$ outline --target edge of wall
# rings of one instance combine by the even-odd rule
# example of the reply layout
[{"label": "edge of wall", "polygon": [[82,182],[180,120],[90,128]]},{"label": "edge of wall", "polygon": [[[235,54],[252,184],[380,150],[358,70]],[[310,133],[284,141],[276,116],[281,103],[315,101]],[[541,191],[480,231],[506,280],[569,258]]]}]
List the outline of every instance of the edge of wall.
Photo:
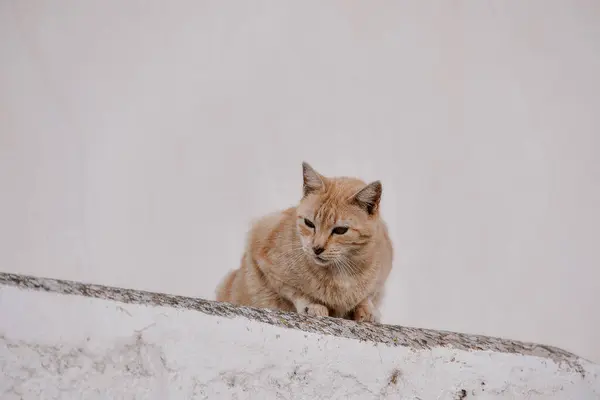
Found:
[{"label": "edge of wall", "polygon": [[486,351],[533,356],[547,358],[558,364],[571,368],[584,379],[586,374],[584,365],[592,363],[574,354],[555,347],[500,338],[392,325],[363,323],[329,317],[319,318],[272,310],[236,306],[231,304],[202,299],[92,284],[0,272],[0,285],[12,286],[23,289],[50,292],[67,295],[73,295],[110,300],[125,303],[169,307],[194,310],[209,315],[229,318],[240,317],[280,327],[314,333],[383,344],[390,346],[402,346],[417,350],[424,350],[442,347],[468,351]]}]

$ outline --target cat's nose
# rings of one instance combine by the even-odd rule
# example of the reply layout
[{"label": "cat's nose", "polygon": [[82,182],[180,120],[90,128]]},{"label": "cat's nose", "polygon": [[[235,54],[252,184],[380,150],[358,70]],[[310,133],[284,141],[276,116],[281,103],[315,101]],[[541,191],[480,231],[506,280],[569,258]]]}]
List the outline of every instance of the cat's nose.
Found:
[{"label": "cat's nose", "polygon": [[320,255],[325,250],[324,248],[319,246],[315,246],[314,248],[313,246],[313,250],[316,255]]}]

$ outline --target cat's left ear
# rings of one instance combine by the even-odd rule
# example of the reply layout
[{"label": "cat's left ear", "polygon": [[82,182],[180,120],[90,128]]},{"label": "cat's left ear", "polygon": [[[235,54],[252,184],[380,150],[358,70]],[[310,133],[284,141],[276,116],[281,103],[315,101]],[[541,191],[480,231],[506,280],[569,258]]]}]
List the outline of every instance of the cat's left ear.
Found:
[{"label": "cat's left ear", "polygon": [[370,215],[374,215],[378,210],[381,197],[382,193],[382,185],[380,181],[374,181],[366,186],[357,193],[352,197],[352,201],[356,204],[362,208]]}]

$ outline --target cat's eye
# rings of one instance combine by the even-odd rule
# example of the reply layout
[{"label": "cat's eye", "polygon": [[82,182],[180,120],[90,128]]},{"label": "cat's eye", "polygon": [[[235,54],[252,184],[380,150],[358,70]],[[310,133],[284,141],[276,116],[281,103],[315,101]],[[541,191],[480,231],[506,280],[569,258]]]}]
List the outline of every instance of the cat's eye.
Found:
[{"label": "cat's eye", "polygon": [[341,226],[333,229],[332,232],[334,234],[341,235],[345,234],[348,230],[348,227],[341,227]]},{"label": "cat's eye", "polygon": [[315,227],[315,225],[309,220],[305,218],[304,219],[304,223],[310,228],[314,229]]}]

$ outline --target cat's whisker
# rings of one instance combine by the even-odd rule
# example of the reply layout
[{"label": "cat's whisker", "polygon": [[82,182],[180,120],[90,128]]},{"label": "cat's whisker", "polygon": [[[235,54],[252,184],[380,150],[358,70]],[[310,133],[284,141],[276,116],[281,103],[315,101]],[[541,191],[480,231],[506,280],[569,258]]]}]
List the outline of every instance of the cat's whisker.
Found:
[{"label": "cat's whisker", "polygon": [[345,258],[344,258],[339,261],[344,265],[344,271],[350,276],[354,276],[357,274],[358,270],[357,265],[349,259]]},{"label": "cat's whisker", "polygon": [[336,259],[338,271],[342,274],[347,275],[349,275],[348,267],[347,266],[343,261],[338,259],[337,261]]}]

